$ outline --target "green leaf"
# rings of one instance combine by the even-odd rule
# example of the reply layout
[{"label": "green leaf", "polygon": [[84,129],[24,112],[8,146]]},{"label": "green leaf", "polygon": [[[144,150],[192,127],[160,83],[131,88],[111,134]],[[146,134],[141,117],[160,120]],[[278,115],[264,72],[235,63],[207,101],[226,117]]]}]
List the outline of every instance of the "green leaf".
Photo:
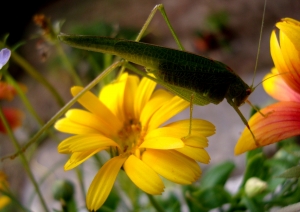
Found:
[{"label": "green leaf", "polygon": [[248,157],[246,168],[243,180],[241,186],[244,186],[247,180],[252,177],[257,177],[263,180],[264,180],[265,176],[267,173],[266,167],[264,166],[265,158],[262,153],[260,153],[252,155],[252,157]]},{"label": "green leaf", "polygon": [[[220,207],[225,204],[230,202],[231,200],[231,195],[225,190],[223,186],[214,186],[216,187],[205,188],[207,189],[202,189],[200,193],[194,194],[192,194],[193,200],[196,200],[197,204],[194,205],[196,208],[199,203],[201,206],[201,208],[205,208],[207,212],[207,210]],[[193,202],[190,203],[192,204],[191,208],[194,208],[193,205]]]},{"label": "green leaf", "polygon": [[201,188],[206,188],[213,187],[217,185],[224,186],[227,180],[234,169],[235,168],[235,164],[234,163],[230,161],[227,161],[220,164],[214,166],[207,170],[203,175],[201,179],[201,186],[204,186]]},{"label": "green leaf", "polygon": [[295,166],[293,167],[288,169],[278,176],[278,177],[285,178],[299,178],[300,176],[300,166]]},{"label": "green leaf", "polygon": [[244,197],[243,195],[242,201],[246,206],[248,210],[246,211],[255,212],[264,212],[263,205],[256,203],[258,202],[254,200],[256,199],[250,198],[245,195]]}]

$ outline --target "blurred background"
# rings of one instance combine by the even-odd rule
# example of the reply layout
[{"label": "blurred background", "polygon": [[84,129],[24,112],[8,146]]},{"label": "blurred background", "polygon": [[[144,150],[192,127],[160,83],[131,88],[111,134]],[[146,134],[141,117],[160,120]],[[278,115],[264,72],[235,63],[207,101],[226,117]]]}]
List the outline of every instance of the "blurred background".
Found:
[{"label": "blurred background", "polygon": [[[6,44],[14,46],[22,42],[16,51],[38,70],[58,91],[65,101],[71,100],[70,88],[74,83],[59,59],[54,45],[46,41],[41,35],[41,28],[33,21],[33,17],[38,14],[43,14],[54,24],[61,24],[61,32],[65,33],[103,35],[113,37],[117,36],[129,39],[134,39],[146,20],[150,12],[156,4],[163,3],[171,23],[186,50],[201,55],[223,62],[235,70],[247,84],[251,84],[255,67],[264,4],[264,0],[226,0],[200,0],[174,1],[170,0],[154,1],[88,0],[84,1],[76,0],[44,0],[37,3],[22,1],[17,3],[13,1],[6,1],[2,3],[0,36],[10,33]],[[245,126],[239,117],[225,100],[218,105],[208,105],[204,107],[195,106],[193,117],[202,118],[210,121],[216,125],[217,133],[210,138],[210,145],[207,150],[211,156],[211,165],[202,166],[204,170],[209,166],[225,160],[232,160],[236,162],[237,168],[233,179],[243,171],[244,155],[234,156],[234,146]],[[300,19],[300,1],[273,0],[267,3],[256,76],[254,85],[260,83],[263,77],[273,66],[269,46],[270,34],[276,22],[285,17]],[[9,69],[10,73],[19,81],[27,86],[27,95],[38,114],[46,123],[60,108],[48,91],[24,72],[17,64],[11,63]],[[53,169],[53,164],[61,164],[52,174],[49,181],[72,175],[72,171],[64,173],[62,165],[68,159],[64,156],[57,153],[57,143],[50,140],[45,140],[40,145],[32,163],[33,169],[38,178],[42,176],[44,172]],[[99,61],[98,71],[86,59],[86,54],[82,51],[72,49],[67,46],[61,45],[71,61],[75,61],[74,67],[86,84],[98,74],[102,67],[100,53],[95,56]],[[177,47],[162,17],[158,11],[142,41],[173,48]],[[17,159],[4,161],[0,166],[8,172],[10,182],[14,188],[23,191],[30,192],[32,188],[27,183],[27,178]],[[30,115],[26,115],[22,127],[16,131],[19,140],[26,143],[29,136],[39,128]],[[249,98],[252,103],[262,107],[274,101],[265,94],[260,85]],[[15,151],[5,135],[0,135],[1,141],[0,157]],[[250,108],[247,104],[240,108],[245,117],[249,118]],[[16,99],[8,104],[25,110],[20,100]],[[189,117],[188,109],[173,119],[185,119]],[[26,201],[26,194],[20,192],[20,196]],[[86,171],[91,175],[89,181],[94,176],[91,171]],[[51,195],[50,190],[47,199],[51,202]],[[267,148],[272,154],[272,146]],[[45,182],[45,189],[50,189]]]}]

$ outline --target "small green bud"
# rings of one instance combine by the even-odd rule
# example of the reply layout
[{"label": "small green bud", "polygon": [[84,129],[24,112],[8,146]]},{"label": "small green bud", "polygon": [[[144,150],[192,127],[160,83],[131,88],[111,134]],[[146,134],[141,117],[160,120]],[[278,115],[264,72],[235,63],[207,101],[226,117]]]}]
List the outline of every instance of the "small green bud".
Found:
[{"label": "small green bud", "polygon": [[251,177],[253,178],[248,179],[245,185],[245,191],[248,197],[253,197],[258,194],[262,193],[267,187],[267,183],[263,181],[256,177]]},{"label": "small green bud", "polygon": [[67,202],[72,199],[74,192],[74,187],[73,183],[67,180],[57,180],[54,184],[52,188],[53,198],[56,200],[65,200],[63,201]]}]

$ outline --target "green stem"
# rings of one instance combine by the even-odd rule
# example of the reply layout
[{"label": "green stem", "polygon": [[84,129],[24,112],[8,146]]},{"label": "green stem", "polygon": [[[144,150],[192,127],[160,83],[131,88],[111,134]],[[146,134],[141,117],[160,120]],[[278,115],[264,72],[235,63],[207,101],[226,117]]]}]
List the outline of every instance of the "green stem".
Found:
[{"label": "green stem", "polygon": [[63,100],[56,90],[34,67],[18,54],[16,52],[12,52],[11,55],[12,60],[18,64],[20,66],[32,77],[46,87],[54,97],[59,105],[62,106],[64,105],[64,101]]},{"label": "green stem", "polygon": [[16,157],[22,152],[26,151],[26,150],[32,143],[36,142],[39,137],[51,126],[53,125],[55,121],[67,111],[83,94],[95,86],[99,81],[113,70],[118,67],[122,66],[124,63],[124,61],[117,61],[109,67],[99,75],[89,84],[80,92],[73,98],[60,110],[37,132],[29,141],[24,147],[14,154],[3,157],[1,160],[2,161],[8,158],[14,159]]},{"label": "green stem", "polygon": [[26,159],[23,153],[22,151],[21,153],[21,148],[12,131],[2,110],[2,108],[0,108],[0,117],[3,124],[5,128],[7,133],[14,145],[18,152],[20,152],[20,158],[23,165],[35,189],[35,190],[37,193],[43,208],[45,209],[43,210],[47,212],[49,211],[47,207],[46,203],[41,193],[38,185],[34,177],[27,160]]},{"label": "green stem", "polygon": [[146,193],[151,203],[156,210],[156,211],[160,212],[164,212],[164,210],[157,202],[153,196],[153,195],[148,194]]},{"label": "green stem", "polygon": [[80,78],[77,74],[75,70],[70,62],[67,57],[60,44],[58,43],[55,44],[57,50],[63,61],[63,62],[67,67],[67,69],[71,75],[73,79],[76,84],[82,86],[83,84]]},{"label": "green stem", "polygon": [[[44,124],[44,122],[39,116],[34,109],[26,96],[16,81],[7,73],[6,72],[5,77],[6,81],[12,85],[13,85],[22,101],[25,106],[31,115],[35,118],[41,128]],[[52,131],[48,131],[48,135],[50,135],[54,140],[58,140],[55,136]],[[31,151],[34,152],[34,151],[35,150]],[[36,146],[37,147],[38,143]]]},{"label": "green stem", "polygon": [[79,181],[79,184],[81,192],[85,200],[86,196],[86,192],[84,184],[84,182],[83,178],[84,178],[83,174],[84,172],[83,173],[82,168],[81,166],[77,166],[75,170],[76,170],[77,177]]}]

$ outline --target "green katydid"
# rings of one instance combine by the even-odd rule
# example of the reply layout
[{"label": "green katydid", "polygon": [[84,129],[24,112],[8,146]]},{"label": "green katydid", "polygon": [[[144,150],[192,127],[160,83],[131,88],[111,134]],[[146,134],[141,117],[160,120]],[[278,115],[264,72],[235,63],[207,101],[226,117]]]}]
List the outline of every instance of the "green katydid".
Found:
[{"label": "green katydid", "polygon": [[[246,119],[240,111],[238,107],[247,101],[248,96],[254,91],[253,86],[248,86],[233,70],[223,63],[184,51],[182,46],[173,29],[168,19],[162,3],[153,9],[137,38],[136,41],[132,41],[98,36],[78,35],[71,35],[61,34],[58,36],[61,41],[73,47],[91,51],[113,54],[133,63],[144,66],[148,73],[152,74],[156,77],[152,77],[128,64],[126,66],[132,70],[155,81],[182,98],[191,102],[191,112],[193,103],[202,106],[210,103],[219,104],[225,97],[227,102],[231,105],[241,118],[244,124],[247,126],[256,142],[256,140],[250,128]],[[177,50],[150,44],[139,42],[155,13],[157,9],[161,12],[168,25],[174,38],[181,50]]]}]

